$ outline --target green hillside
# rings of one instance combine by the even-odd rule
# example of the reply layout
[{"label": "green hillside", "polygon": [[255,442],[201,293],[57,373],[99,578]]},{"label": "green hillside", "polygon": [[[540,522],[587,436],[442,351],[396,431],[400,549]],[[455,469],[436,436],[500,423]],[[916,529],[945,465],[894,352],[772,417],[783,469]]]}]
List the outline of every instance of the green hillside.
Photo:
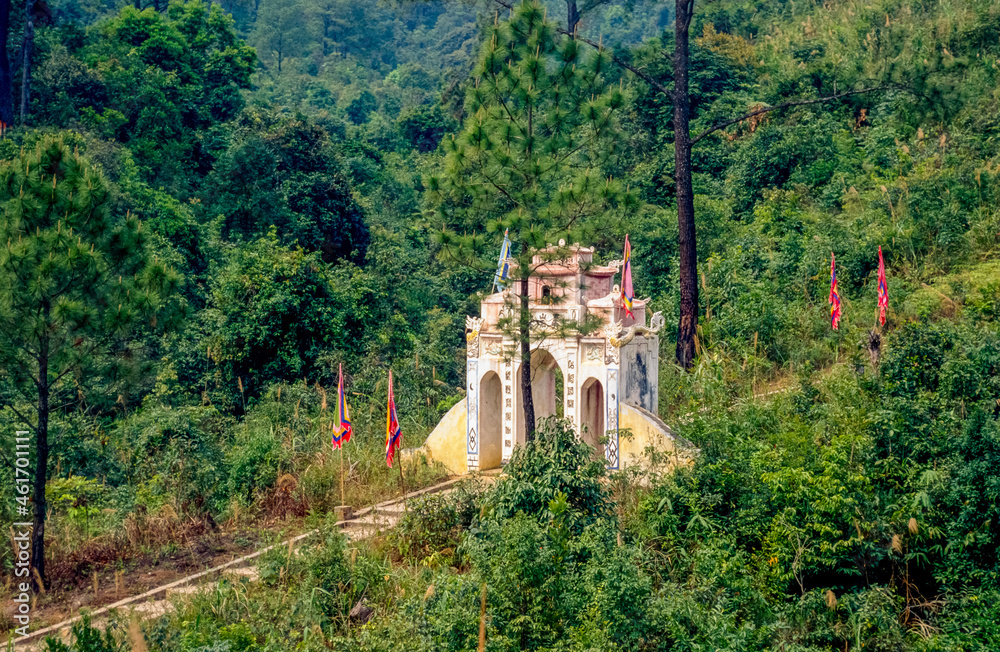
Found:
[{"label": "green hillside", "polygon": [[[94,587],[162,568],[200,568],[212,549],[235,554],[316,525],[323,535],[297,556],[284,549],[260,557],[260,581],[228,583],[131,632],[125,622],[96,644],[82,628],[72,650],[477,650],[504,651],[1000,650],[1000,5],[990,0],[696,2],[690,30],[690,116],[691,156],[698,271],[696,358],[689,369],[674,363],[682,299],[672,88],[676,5],[642,0],[504,6],[493,1],[248,0],[130,3],[88,0],[8,3],[6,62],[0,59],[0,119],[13,110],[0,142],[0,314],[1,516],[12,524],[40,503],[17,489],[15,431],[47,432],[45,594],[37,591],[33,627],[100,602]],[[563,421],[545,420],[497,482],[414,502],[398,529],[355,548],[332,527],[344,467],[347,502],[359,507],[399,494],[399,474],[384,463],[387,374],[392,371],[405,447],[416,447],[465,392],[465,319],[488,293],[505,227],[518,245],[545,246],[564,236],[594,247],[602,263],[618,258],[629,234],[636,293],[667,318],[660,339],[659,414],[700,451],[692,465],[676,470],[653,458],[651,472],[606,472]],[[515,110],[489,102],[497,83],[544,116],[545,136],[529,142],[510,128]],[[341,364],[355,429],[343,466],[329,444]],[[431,485],[447,471],[419,456],[404,467],[410,487]],[[835,253],[843,316],[837,331],[830,326],[830,253]],[[885,256],[889,304],[885,326],[877,325],[878,247]],[[0,629],[15,632],[14,584],[7,585]],[[559,78],[569,91],[546,95],[529,80]],[[564,29],[573,6],[582,13],[575,39]],[[492,146],[492,159],[475,169],[462,166]],[[367,623],[349,614],[358,603],[374,610]],[[15,549],[0,554],[13,583]],[[553,225],[575,210],[571,228]]]}]

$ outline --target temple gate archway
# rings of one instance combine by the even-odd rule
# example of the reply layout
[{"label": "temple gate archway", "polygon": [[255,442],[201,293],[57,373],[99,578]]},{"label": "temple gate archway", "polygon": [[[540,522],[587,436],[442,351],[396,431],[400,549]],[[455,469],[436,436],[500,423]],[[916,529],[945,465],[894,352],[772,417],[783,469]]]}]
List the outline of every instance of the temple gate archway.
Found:
[{"label": "temple gate archway", "polygon": [[480,397],[479,414],[481,427],[480,436],[479,469],[484,470],[500,467],[502,455],[502,395],[503,389],[500,377],[496,372],[490,371],[484,375],[479,387]]},{"label": "temple gate archway", "polygon": [[[564,412],[563,408],[565,392],[561,368],[551,352],[544,350],[537,350],[532,353],[532,371],[531,375],[532,393],[536,427],[543,418],[549,416],[562,416]],[[516,440],[519,445],[525,443],[524,415],[522,410],[516,410]],[[519,381],[517,383],[517,404],[522,405],[523,395]],[[517,366],[515,379],[520,379],[520,365]]]},{"label": "temple gate archway", "polygon": [[598,458],[603,458],[605,454],[603,445],[601,441],[605,434],[604,420],[605,402],[603,387],[599,379],[591,377],[587,379],[581,388],[581,405],[580,409],[581,427],[581,434],[584,441],[595,448],[595,453]]},{"label": "temple gate archway", "polygon": [[[612,470],[620,468],[623,457],[618,432],[624,418],[632,419],[623,427],[633,431],[633,437],[626,441],[628,460],[637,459],[648,444],[664,448],[671,437],[656,417],[658,401],[658,332],[665,323],[661,314],[653,314],[647,327],[646,301],[635,296],[629,312],[622,304],[620,288],[612,281],[621,268],[621,260],[599,265],[589,248],[564,244],[539,252],[533,259],[534,273],[528,278],[528,304],[532,346],[532,392],[536,421],[549,416],[565,417]],[[455,469],[470,471],[496,467],[496,441],[500,440],[500,465],[510,460],[515,448],[525,442],[523,399],[520,384],[520,343],[504,324],[517,315],[521,301],[511,284],[504,289],[482,299],[479,316],[466,317],[466,402],[452,409],[428,438],[427,449]],[[464,421],[464,437],[453,432]]]}]

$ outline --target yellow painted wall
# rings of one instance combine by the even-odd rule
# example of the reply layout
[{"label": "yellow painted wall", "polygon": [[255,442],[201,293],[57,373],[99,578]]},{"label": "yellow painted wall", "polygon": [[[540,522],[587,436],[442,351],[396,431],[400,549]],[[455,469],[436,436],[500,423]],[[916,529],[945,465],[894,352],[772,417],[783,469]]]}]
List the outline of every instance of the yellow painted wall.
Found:
[{"label": "yellow painted wall", "polygon": [[666,455],[665,464],[668,468],[690,463],[696,451],[691,444],[671,431],[665,423],[653,414],[641,408],[621,403],[619,415],[619,427],[632,433],[631,437],[621,437],[619,441],[620,468],[649,465],[649,459],[646,453],[646,448],[651,447],[658,452]]},{"label": "yellow painted wall", "polygon": [[467,447],[466,443],[467,411],[466,400],[462,399],[450,409],[431,433],[421,448],[431,459],[441,462],[452,474],[463,475],[467,472]]},{"label": "yellow painted wall", "polygon": [[[650,447],[665,455],[665,466],[669,468],[690,463],[696,451],[691,444],[671,431],[662,420],[644,409],[621,403],[620,410],[620,427],[631,431],[632,437],[621,437],[619,442],[620,468],[649,465],[649,461],[645,450]],[[431,459],[441,462],[452,474],[461,475],[467,473],[467,457],[466,434],[467,412],[465,400],[461,400],[444,416],[418,451],[427,454]]]}]

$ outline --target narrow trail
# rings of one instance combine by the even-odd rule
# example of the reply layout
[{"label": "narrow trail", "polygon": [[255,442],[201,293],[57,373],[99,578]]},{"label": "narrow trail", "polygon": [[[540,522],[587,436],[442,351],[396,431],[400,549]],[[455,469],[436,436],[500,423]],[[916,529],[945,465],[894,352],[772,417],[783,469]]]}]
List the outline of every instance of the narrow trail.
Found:
[{"label": "narrow trail", "polygon": [[[95,610],[89,613],[94,626],[99,627],[105,624],[113,613],[135,616],[142,620],[157,617],[174,609],[175,598],[213,589],[218,584],[217,580],[205,581],[212,576],[248,579],[253,582],[259,577],[256,568],[246,565],[275,548],[289,548],[317,534],[319,530],[314,529],[220,565],[185,577]],[[349,520],[338,521],[336,525],[343,530],[349,542],[357,542],[370,538],[395,527],[406,509],[405,500],[436,493],[446,493],[473,476],[460,476],[360,510]],[[82,614],[32,632],[28,636],[14,640],[14,650],[45,650],[45,638],[51,636],[68,643],[72,625],[82,619]],[[484,479],[496,478],[497,473],[487,472],[478,476]]]}]

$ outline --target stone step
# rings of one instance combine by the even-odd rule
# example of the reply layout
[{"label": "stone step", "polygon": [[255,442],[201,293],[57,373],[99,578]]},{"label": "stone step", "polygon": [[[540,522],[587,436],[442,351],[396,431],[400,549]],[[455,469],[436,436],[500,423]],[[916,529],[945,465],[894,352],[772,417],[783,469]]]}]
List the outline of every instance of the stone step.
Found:
[{"label": "stone step", "polygon": [[389,528],[380,527],[372,525],[362,525],[364,524],[347,529],[344,533],[349,541],[359,541],[371,538],[387,532]]},{"label": "stone step", "polygon": [[257,568],[252,566],[248,566],[246,567],[235,568],[225,571],[224,575],[229,576],[234,579],[246,578],[250,581],[256,581],[259,577],[259,572]]},{"label": "stone step", "polygon": [[390,521],[384,521],[380,522],[369,522],[355,523],[344,529],[344,533],[349,535],[350,534],[361,530],[370,531],[387,531],[391,529],[395,526],[395,523]]},{"label": "stone step", "polygon": [[138,614],[143,617],[154,617],[164,615],[172,608],[172,604],[167,600],[158,600],[154,601],[143,602],[130,605],[130,610]]},{"label": "stone step", "polygon": [[389,514],[370,514],[363,517],[348,522],[344,525],[348,529],[353,527],[374,525],[384,527],[392,527],[400,520],[400,516]]},{"label": "stone step", "polygon": [[393,504],[377,506],[374,511],[385,513],[404,513],[406,510],[406,506],[403,502]]},{"label": "stone step", "polygon": [[192,584],[188,584],[167,589],[166,594],[167,598],[182,595],[190,595],[200,592],[204,587]]}]

